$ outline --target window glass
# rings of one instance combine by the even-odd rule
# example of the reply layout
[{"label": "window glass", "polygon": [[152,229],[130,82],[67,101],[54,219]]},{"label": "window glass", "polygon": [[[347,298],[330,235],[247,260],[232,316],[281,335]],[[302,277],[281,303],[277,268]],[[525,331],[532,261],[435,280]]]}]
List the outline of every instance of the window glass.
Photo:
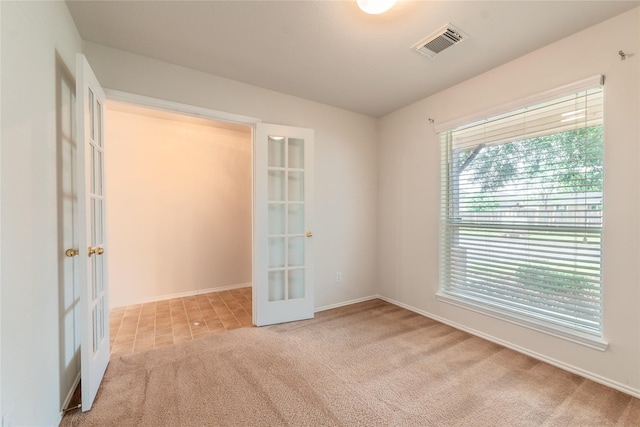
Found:
[{"label": "window glass", "polygon": [[601,243],[603,204],[603,148],[602,89],[598,87],[511,112],[442,133],[441,292],[507,316],[518,316],[556,327],[601,336]]}]

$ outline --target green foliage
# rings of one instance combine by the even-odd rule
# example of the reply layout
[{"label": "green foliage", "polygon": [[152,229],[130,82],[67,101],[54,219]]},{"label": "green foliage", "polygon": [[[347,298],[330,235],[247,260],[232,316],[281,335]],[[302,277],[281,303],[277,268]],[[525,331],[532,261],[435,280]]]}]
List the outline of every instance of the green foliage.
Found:
[{"label": "green foliage", "polygon": [[[588,282],[588,277],[582,274],[575,272],[557,271],[551,270],[545,266],[537,266],[533,265],[526,267],[522,267],[517,270],[515,278],[520,285],[529,289],[534,289],[543,292],[564,290],[569,291],[584,292],[585,288],[584,284]],[[593,293],[598,293],[595,289]]]},{"label": "green foliage", "polygon": [[[601,191],[603,176],[603,126],[588,127],[514,142],[485,146],[467,166],[464,172],[470,174],[472,182],[479,184],[482,192],[491,192],[496,191],[514,182],[526,180],[540,184],[544,187],[549,187],[549,191],[574,192]],[[459,164],[464,164],[473,150],[459,153]]]},{"label": "green foliage", "polygon": [[487,196],[483,194],[479,194],[472,197],[469,201],[469,205],[467,209],[470,211],[487,211],[492,210],[499,207],[499,204],[495,197]]}]

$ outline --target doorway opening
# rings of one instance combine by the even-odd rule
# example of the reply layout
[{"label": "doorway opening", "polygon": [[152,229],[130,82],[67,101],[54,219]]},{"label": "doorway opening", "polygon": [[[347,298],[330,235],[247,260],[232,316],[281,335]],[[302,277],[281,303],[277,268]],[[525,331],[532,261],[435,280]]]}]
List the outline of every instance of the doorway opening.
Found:
[{"label": "doorway opening", "polygon": [[110,251],[108,270],[110,293],[112,355],[139,351],[184,341],[235,327],[251,326],[252,246],[252,165],[253,149],[252,126],[170,112],[110,99],[105,108],[105,137],[110,147],[105,165],[105,184],[109,203],[106,215],[107,238]]}]

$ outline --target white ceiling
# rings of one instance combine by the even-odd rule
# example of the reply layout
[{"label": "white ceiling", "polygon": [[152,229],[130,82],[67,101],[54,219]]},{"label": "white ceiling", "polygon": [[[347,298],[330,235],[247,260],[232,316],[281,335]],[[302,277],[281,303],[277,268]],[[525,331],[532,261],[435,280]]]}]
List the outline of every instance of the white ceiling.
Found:
[{"label": "white ceiling", "polygon": [[[355,0],[287,1],[68,1],[69,9],[84,40],[116,48],[375,117],[381,116],[639,5],[640,1],[587,0],[538,1],[415,1],[401,0],[388,12],[382,15],[367,15],[357,8]],[[447,23],[451,23],[470,36],[467,40],[446,50],[432,59],[410,50],[412,46]]]}]

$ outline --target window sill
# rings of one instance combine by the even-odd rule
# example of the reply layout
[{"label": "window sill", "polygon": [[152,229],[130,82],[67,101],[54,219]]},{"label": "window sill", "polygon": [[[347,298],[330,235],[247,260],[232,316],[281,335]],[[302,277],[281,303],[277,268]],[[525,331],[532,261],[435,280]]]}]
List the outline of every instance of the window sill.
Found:
[{"label": "window sill", "polygon": [[521,316],[498,309],[482,305],[471,300],[452,295],[439,291],[436,295],[437,300],[460,307],[498,319],[502,320],[559,338],[601,351],[605,351],[608,347],[608,343],[601,338],[567,328],[548,324],[534,319]]}]

